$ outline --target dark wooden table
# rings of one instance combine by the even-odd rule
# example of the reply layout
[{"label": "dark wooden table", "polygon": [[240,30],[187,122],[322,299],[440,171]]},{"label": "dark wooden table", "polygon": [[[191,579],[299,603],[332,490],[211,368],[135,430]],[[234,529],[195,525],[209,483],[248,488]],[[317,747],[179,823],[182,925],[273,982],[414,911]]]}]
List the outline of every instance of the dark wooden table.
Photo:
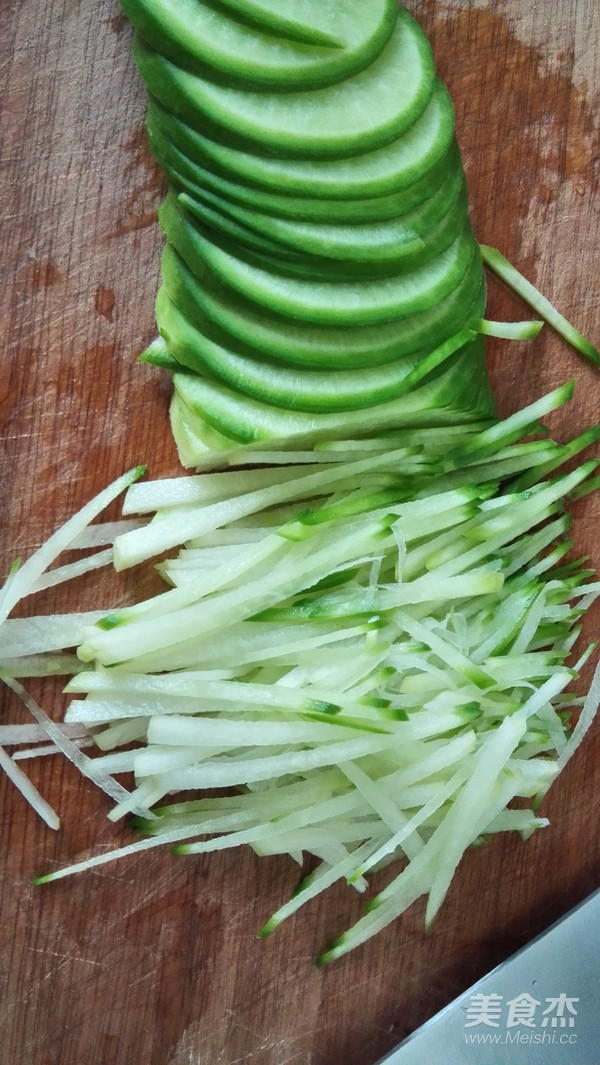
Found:
[{"label": "dark wooden table", "polygon": [[[187,859],[156,852],[43,888],[31,888],[30,875],[128,837],[128,829],[107,824],[105,800],[59,759],[40,759],[31,777],[62,813],[62,832],[46,830],[11,787],[1,782],[3,823],[0,940],[0,1063],[12,1065],[369,1065],[460,991],[600,883],[600,729],[595,728],[544,804],[552,825],[527,843],[507,837],[466,856],[433,931],[425,935],[421,903],[379,937],[322,972],[311,961],[319,948],[360,911],[357,895],[340,885],[262,943],[253,934],[292,887],[298,874],[286,859],[257,859],[250,851]],[[158,282],[161,238],[154,218],[164,186],[144,144],[144,97],[129,55],[130,32],[114,0],[4,0],[0,16],[2,107],[1,247],[2,401],[0,432],[2,564],[31,551],[56,525],[114,476],[138,462],[147,461],[152,477],[177,473],[179,466],[166,419],[169,385],[160,375],[136,363],[136,355],[153,336],[153,301]],[[600,8],[595,0],[412,0],[408,5],[430,33],[440,70],[454,96],[477,233],[482,240],[500,248],[598,343],[599,201],[598,193]],[[490,366],[500,412],[507,413],[575,374],[580,383],[574,400],[552,423],[562,439],[599,418],[600,377],[547,331],[533,346],[490,342]],[[576,548],[600,564],[597,497],[576,506]],[[116,584],[107,577],[97,582],[100,606],[141,591],[153,578],[130,573]],[[523,316],[520,303],[492,283],[489,316]],[[63,699],[48,682],[33,688],[59,718]],[[2,692],[2,721],[19,718],[17,702]],[[83,585],[74,588],[68,605],[93,606]],[[35,609],[57,609],[65,598],[48,595]]]}]

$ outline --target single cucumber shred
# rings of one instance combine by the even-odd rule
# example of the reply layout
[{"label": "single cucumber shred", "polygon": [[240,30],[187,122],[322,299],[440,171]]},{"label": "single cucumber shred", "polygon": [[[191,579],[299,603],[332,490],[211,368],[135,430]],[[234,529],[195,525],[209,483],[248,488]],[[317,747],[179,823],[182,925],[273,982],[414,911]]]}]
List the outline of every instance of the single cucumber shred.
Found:
[{"label": "single cucumber shred", "polygon": [[[495,250],[478,244],[468,219],[466,185],[449,96],[436,74],[431,48],[417,22],[393,0],[348,0],[336,6],[310,0],[121,0],[136,31],[133,54],[148,91],[148,142],[170,185],[159,216],[166,239],[156,311],[159,335],[140,358],[172,374],[171,426],[183,466],[197,469],[191,477],[135,484],[139,467],[91,502],[29,560],[12,568],[0,593],[1,678],[28,706],[37,729],[115,800],[111,820],[132,814],[141,840],[36,878],[39,884],[165,843],[188,855],[248,844],[259,854],[313,855],[318,863],[260,930],[261,938],[339,879],[363,892],[372,873],[400,859],[404,866],[366,906],[364,915],[320,955],[319,964],[334,960],[384,928],[421,896],[427,896],[426,925],[435,918],[464,851],[498,832],[515,831],[525,838],[546,824],[538,805],[588,729],[600,700],[598,673],[585,700],[573,688],[594,646],[573,654],[585,610],[600,592],[585,559],[569,562],[569,501],[599,487],[593,459],[563,473],[563,466],[600,438],[597,425],[564,444],[541,438],[542,419],[573,397],[573,381],[499,422],[486,367],[486,335],[532,341],[542,323],[487,320],[485,263],[586,357],[600,363],[598,352]],[[107,611],[21,621],[6,617],[25,595],[98,566],[97,554],[45,573],[61,550],[102,545],[118,571],[155,557],[168,589],[145,601]],[[70,701],[62,727],[51,723],[16,678],[68,673]],[[0,763],[49,825],[57,827],[57,817],[0,747]],[[125,487],[124,523],[86,528],[89,519]],[[165,802],[175,792],[229,788],[229,794]],[[100,753],[91,759],[75,745],[89,733]],[[131,791],[113,777],[134,773]]]}]

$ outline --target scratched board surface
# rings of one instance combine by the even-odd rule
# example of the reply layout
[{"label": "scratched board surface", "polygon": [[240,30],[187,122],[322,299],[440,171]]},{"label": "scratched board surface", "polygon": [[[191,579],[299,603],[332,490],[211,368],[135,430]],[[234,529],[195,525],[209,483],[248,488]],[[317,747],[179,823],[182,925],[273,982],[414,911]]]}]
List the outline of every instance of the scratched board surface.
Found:
[{"label": "scratched board surface", "polygon": [[[260,859],[248,851],[185,859],[154,851],[78,878],[34,890],[30,877],[89,851],[129,840],[129,829],[106,822],[107,803],[70,766],[53,758],[38,759],[31,778],[62,814],[61,832],[47,830],[4,780],[1,799],[0,1065],[327,1065],[369,1065],[470,983],[596,886],[600,879],[600,729],[596,727],[543,806],[552,824],[528,843],[506,837],[466,856],[433,930],[425,935],[421,902],[377,938],[322,972],[312,965],[316,952],[359,913],[359,897],[341,885],[291,919],[267,942],[253,934],[295,885],[298,870],[288,859]],[[114,0],[5,0],[0,14],[2,283],[0,293],[2,350],[0,547],[3,573],[16,555],[24,556],[109,479],[142,460],[152,476],[173,475],[180,469],[167,424],[168,382],[135,359],[153,335],[153,302],[158,283],[161,242],[155,214],[165,186],[145,147],[143,94],[129,55],[130,31]],[[477,235],[509,256],[598,343],[598,207],[600,6],[593,0],[412,0],[408,5],[430,34],[439,68],[454,97]],[[580,382],[575,399],[551,424],[561,438],[598,419],[600,377],[547,332],[532,346],[491,342],[490,364],[499,410],[505,414],[575,374]],[[115,604],[155,586],[151,570],[118,578],[99,577],[35,603],[36,611]],[[576,548],[600,564],[597,497],[576,505]],[[491,283],[489,317],[524,317],[524,307]],[[57,686],[40,682],[30,687],[58,719],[64,704]],[[2,721],[23,719],[15,700],[2,692]]]}]

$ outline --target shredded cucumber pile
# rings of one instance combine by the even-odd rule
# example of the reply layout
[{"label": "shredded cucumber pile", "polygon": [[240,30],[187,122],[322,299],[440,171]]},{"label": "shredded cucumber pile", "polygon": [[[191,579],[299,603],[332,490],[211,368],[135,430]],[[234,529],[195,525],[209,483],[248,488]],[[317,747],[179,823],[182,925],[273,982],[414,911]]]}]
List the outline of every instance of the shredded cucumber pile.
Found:
[{"label": "shredded cucumber pile", "polygon": [[[170,183],[160,217],[166,238],[156,316],[160,334],[141,358],[173,373],[172,428],[181,459],[196,475],[143,483],[138,467],[91,501],[24,564],[15,563],[0,593],[0,678],[19,696],[35,720],[29,725],[0,724],[0,764],[50,827],[60,820],[23,773],[19,761],[61,751],[112,799],[111,820],[130,815],[140,840],[38,877],[41,884],[162,844],[188,855],[249,844],[260,855],[286,854],[311,868],[260,931],[263,936],[339,879],[364,892],[373,873],[393,863],[394,872],[356,923],[321,954],[320,964],[338,958],[386,926],[424,895],[427,926],[435,919],[463,853],[497,832],[515,831],[525,838],[547,823],[539,803],[587,731],[600,701],[600,674],[584,699],[576,683],[594,645],[575,650],[585,612],[600,590],[585,560],[570,560],[569,502],[599,487],[595,461],[572,461],[600,438],[600,424],[562,445],[549,438],[542,421],[574,394],[571,381],[503,421],[496,420],[485,364],[485,336],[535,339],[543,322],[495,322],[485,319],[484,261],[582,354],[597,363],[599,354],[496,250],[477,244],[468,220],[465,182],[449,96],[437,78],[430,48],[417,23],[392,0],[218,0],[121,0],[136,29],[135,59],[149,91],[148,129],[151,146]],[[118,571],[156,558],[167,588],[153,598],[111,611],[10,619],[16,604],[38,590],[112,563]],[[43,675],[70,676],[65,720],[57,725],[32,698],[21,679]],[[91,525],[104,507],[126,488],[122,522]],[[54,565],[66,549],[88,551],[78,563]],[[114,778],[132,773],[130,789]],[[172,801],[183,790],[199,797]]]},{"label": "shredded cucumber pile", "polygon": [[[51,544],[10,575],[2,596],[5,608],[46,582],[41,573],[63,548],[113,541],[114,558],[119,568],[183,542],[179,554],[158,566],[170,589],[144,602],[114,612],[3,621],[1,676],[21,695],[47,737],[115,800],[111,819],[133,813],[143,840],[39,877],[43,883],[161,844],[175,844],[176,853],[191,854],[249,844],[260,854],[312,855],[318,862],[260,932],[267,936],[287,916],[340,878],[364,891],[367,875],[392,861],[405,865],[367,907],[366,914],[321,955],[320,962],[335,959],[382,928],[422,895],[428,895],[426,922],[433,921],[464,850],[498,831],[518,831],[524,838],[548,822],[536,812],[548,788],[583,736],[597,708],[596,680],[572,733],[569,714],[583,703],[572,688],[592,646],[571,657],[583,613],[600,591],[583,561],[563,561],[571,545],[566,502],[597,487],[593,459],[564,474],[559,468],[600,437],[598,426],[566,445],[527,436],[539,430],[539,420],[571,397],[574,387],[567,384],[511,418],[475,432],[463,427],[448,438],[434,430],[322,443],[311,455],[281,455],[287,464],[130,485],[124,514],[154,513],[149,525],[91,526],[83,536],[84,523],[141,471],[132,471],[55,535]],[[72,697],[62,726],[52,725],[14,677],[51,671],[74,674],[65,689]],[[6,725],[8,743],[31,743],[31,732]],[[208,796],[173,804],[165,798],[190,788]],[[89,758],[75,744],[89,734],[101,754]],[[133,772],[136,786],[129,792],[113,778]],[[92,568],[95,552],[75,568]],[[219,799],[209,793],[215,788],[232,789]],[[76,662],[64,651],[78,642]]]}]

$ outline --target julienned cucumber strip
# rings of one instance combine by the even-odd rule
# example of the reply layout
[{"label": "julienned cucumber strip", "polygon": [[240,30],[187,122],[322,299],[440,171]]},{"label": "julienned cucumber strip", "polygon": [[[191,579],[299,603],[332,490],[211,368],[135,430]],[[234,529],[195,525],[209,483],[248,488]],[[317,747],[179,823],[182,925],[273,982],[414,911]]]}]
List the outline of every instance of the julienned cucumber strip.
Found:
[{"label": "julienned cucumber strip", "polygon": [[480,245],[484,262],[570,344],[585,357],[595,364],[600,366],[600,352],[572,326],[544,296],[497,250],[485,245]]},{"label": "julienned cucumber strip", "polygon": [[543,326],[543,322],[539,321],[505,322],[490,321],[486,319],[482,319],[478,324],[478,331],[484,335],[505,339],[524,340],[535,339]]}]

